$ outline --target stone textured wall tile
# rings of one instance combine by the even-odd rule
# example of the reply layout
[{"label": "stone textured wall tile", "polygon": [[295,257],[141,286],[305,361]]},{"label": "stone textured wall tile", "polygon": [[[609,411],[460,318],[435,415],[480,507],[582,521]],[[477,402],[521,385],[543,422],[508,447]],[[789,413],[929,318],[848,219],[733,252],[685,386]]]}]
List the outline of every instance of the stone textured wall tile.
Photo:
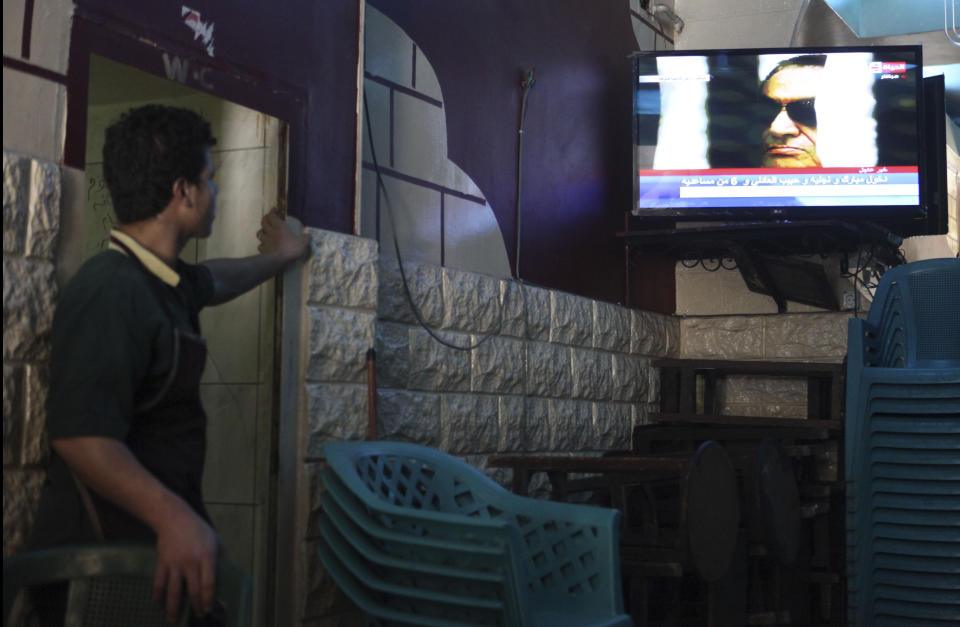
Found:
[{"label": "stone textured wall tile", "polygon": [[631,311],[623,307],[599,301],[593,301],[594,310],[593,347],[603,349],[625,353],[630,351],[631,323]]},{"label": "stone textured wall tile", "polygon": [[375,240],[312,228],[306,228],[311,241],[312,253],[309,263],[308,293],[307,298],[309,303],[376,310],[377,304],[379,271],[377,245]]},{"label": "stone textured wall tile", "polygon": [[527,489],[527,494],[529,497],[541,500],[550,500],[552,496],[552,485],[546,472],[536,472],[530,474]]},{"label": "stone textured wall tile", "polygon": [[[413,262],[404,262],[404,268],[411,297],[425,323],[434,328],[442,326],[443,317],[442,267]],[[417,320],[410,308],[403,286],[403,280],[396,259],[385,259],[381,257],[379,265],[378,298],[378,311],[381,318],[385,320],[413,324],[417,324]]]},{"label": "stone textured wall tile", "polygon": [[595,444],[591,448],[601,451],[614,450],[629,450],[631,446],[631,440],[633,420],[633,405],[628,403],[617,403],[602,402],[593,404],[593,422],[595,434]]},{"label": "stone textured wall tile", "polygon": [[648,383],[647,390],[647,396],[646,401],[651,404],[656,404],[659,408],[660,396],[660,369],[649,365],[649,361],[647,361],[647,366],[646,370]]},{"label": "stone textured wall tile", "polygon": [[454,454],[479,453],[491,453],[497,450],[500,438],[499,419],[499,397],[490,395],[468,394],[444,394],[441,398],[441,449]]},{"label": "stone textured wall tile", "polygon": [[763,320],[758,317],[712,317],[708,318],[686,318],[681,323],[683,357],[730,359],[760,359],[763,355]]},{"label": "stone textured wall tile", "polygon": [[847,328],[850,315],[846,313],[804,314],[773,316],[764,317],[764,348],[763,357],[769,359],[808,359],[841,360],[846,353],[847,343]]},{"label": "stone textured wall tile", "polygon": [[526,323],[527,337],[532,340],[543,341],[549,341],[551,325],[551,291],[544,289],[523,285],[521,290],[526,316]]},{"label": "stone textured wall tile", "polygon": [[56,255],[56,247],[59,230],[61,183],[60,171],[54,164],[36,160],[31,163],[31,175],[29,209],[27,223],[25,252],[27,256],[53,261]]},{"label": "stone textured wall tile", "polygon": [[666,344],[663,356],[668,357],[679,357],[682,349],[681,336],[681,326],[680,319],[673,316],[665,316],[661,315],[665,329]]},{"label": "stone textured wall tile", "polygon": [[632,310],[630,314],[631,320],[630,343],[630,352],[641,355],[650,356],[661,356],[666,353],[667,345],[666,325],[664,317],[651,312]]},{"label": "stone textured wall tile", "polygon": [[[498,337],[491,337],[471,352],[471,391],[507,394],[522,394],[524,389],[524,378],[526,359],[526,342]],[[473,336],[474,343],[478,342],[481,336]]]},{"label": "stone textured wall tile", "polygon": [[28,216],[29,186],[31,161],[27,158],[12,152],[3,151],[3,255],[11,254],[22,255],[25,247],[27,216]]},{"label": "stone textured wall tile", "polygon": [[34,520],[41,490],[45,477],[44,471],[6,468],[3,472],[3,554],[5,558],[23,549]]},{"label": "stone textured wall tile", "polygon": [[307,368],[307,379],[315,381],[366,382],[366,351],[374,346],[376,313],[349,309],[323,308],[310,307],[309,348]]},{"label": "stone textured wall tile", "polygon": [[440,394],[398,390],[380,389],[377,394],[378,402],[378,437],[382,439],[393,439],[411,442],[433,447],[439,447],[441,438],[440,419]]},{"label": "stone textured wall tile", "polygon": [[597,351],[588,349],[572,348],[571,353],[573,396],[577,398],[603,400],[610,399],[612,391],[613,361],[612,354],[604,351]]},{"label": "stone textured wall tile", "polygon": [[[410,371],[408,381],[410,389],[437,391],[468,391],[470,387],[471,351],[458,350],[442,344],[434,339],[423,328],[415,327],[410,330],[409,338],[410,346]],[[442,340],[458,346],[471,346],[473,338],[469,335],[447,332],[436,332]]]},{"label": "stone textured wall tile", "polygon": [[633,404],[633,422],[634,426],[641,425],[645,425],[650,423],[649,416],[653,413],[657,413],[659,410],[659,405],[652,403],[648,403],[644,404]]},{"label": "stone textured wall tile", "polygon": [[764,416],[801,419],[806,419],[807,415],[807,404],[768,403],[763,406]]},{"label": "stone textured wall tile", "polygon": [[308,429],[305,455],[309,458],[319,458],[323,456],[322,448],[325,443],[332,440],[360,439],[366,436],[368,416],[367,405],[367,389],[365,385],[325,383],[307,383],[306,388],[306,398]]},{"label": "stone textured wall tile", "polygon": [[24,393],[24,377],[25,367],[3,363],[3,467],[20,464],[21,454],[22,431],[25,412]]},{"label": "stone textured wall tile", "polygon": [[499,401],[499,440],[498,451],[506,453],[511,452],[520,452],[526,450],[527,446],[525,439],[526,433],[526,418],[525,414],[526,404],[524,396],[500,396]]},{"label": "stone textured wall tile", "polygon": [[40,465],[47,461],[49,454],[49,446],[45,427],[46,421],[46,402],[49,386],[48,366],[46,362],[39,364],[28,364],[25,369],[24,423],[23,428],[22,451],[22,463]]},{"label": "stone textured wall tile", "polygon": [[595,449],[596,438],[593,423],[593,403],[588,402],[563,399],[549,399],[549,420],[551,424],[551,434],[550,449],[554,451],[571,451]]},{"label": "stone textured wall tile", "polygon": [[376,375],[378,387],[406,389],[410,370],[410,346],[409,339],[410,327],[406,325],[378,322],[376,326]]},{"label": "stone textured wall tile", "polygon": [[744,416],[765,416],[765,405],[758,403],[750,403],[738,404],[726,403],[722,405],[721,413],[725,415]]},{"label": "stone textured wall tile", "polygon": [[649,360],[634,355],[614,353],[612,359],[611,393],[609,398],[618,401],[631,401],[635,402],[645,400],[648,384],[648,375],[646,371],[649,367]]},{"label": "stone textured wall tile", "polygon": [[548,399],[533,397],[526,397],[525,403],[524,441],[529,452],[543,452],[551,450],[552,432],[552,424],[550,418],[550,405]]},{"label": "stone textured wall tile", "polygon": [[32,360],[37,361],[46,359],[49,351],[48,340],[56,299],[56,287],[54,281],[54,268],[53,263],[3,256],[3,360]]},{"label": "stone textured wall tile", "polygon": [[444,308],[443,328],[471,332],[482,334],[501,329],[504,312],[501,300],[500,280],[491,276],[447,268],[443,268],[442,272]]},{"label": "stone textured wall tile", "polygon": [[769,403],[786,404],[806,404],[807,384],[805,379],[799,378],[731,376],[725,379],[720,387],[721,391],[720,396],[723,402],[740,404],[760,401]]},{"label": "stone textured wall tile", "polygon": [[571,365],[570,348],[566,346],[537,342],[530,342],[527,347],[527,394],[540,397],[571,397],[573,387]]},{"label": "stone textured wall tile", "polygon": [[[764,382],[760,377],[738,376],[731,376],[719,381],[717,399],[722,404],[744,404],[754,401],[759,401],[764,390]],[[702,392],[698,388],[698,400]]]},{"label": "stone textured wall tile", "polygon": [[520,338],[526,337],[527,329],[524,287],[513,281],[500,281],[500,293],[502,313],[502,321],[499,334]]},{"label": "stone textured wall tile", "polygon": [[552,291],[550,295],[550,341],[556,343],[583,346],[591,346],[593,337],[593,301],[585,298],[562,292]]}]

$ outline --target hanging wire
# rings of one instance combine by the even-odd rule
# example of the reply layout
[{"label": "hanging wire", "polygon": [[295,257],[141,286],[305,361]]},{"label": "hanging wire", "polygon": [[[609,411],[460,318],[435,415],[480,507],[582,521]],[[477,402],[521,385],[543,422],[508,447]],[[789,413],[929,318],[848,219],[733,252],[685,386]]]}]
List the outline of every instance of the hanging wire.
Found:
[{"label": "hanging wire", "polygon": [[516,208],[516,233],[515,266],[514,276],[520,280],[520,263],[522,228],[522,169],[524,126],[527,100],[530,90],[535,83],[535,68],[531,68],[525,72],[520,84],[522,92],[520,115],[518,129],[517,181]]}]

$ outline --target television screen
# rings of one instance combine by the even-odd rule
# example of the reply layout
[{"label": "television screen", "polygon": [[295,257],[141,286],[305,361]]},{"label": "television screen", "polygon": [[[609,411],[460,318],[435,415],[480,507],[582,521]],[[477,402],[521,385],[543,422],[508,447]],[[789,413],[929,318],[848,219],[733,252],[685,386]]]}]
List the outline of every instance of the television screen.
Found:
[{"label": "television screen", "polygon": [[816,217],[876,219],[882,217],[912,218],[923,211],[920,112],[922,63],[919,45],[850,48],[643,52],[633,56],[633,88],[635,215],[708,220]]}]

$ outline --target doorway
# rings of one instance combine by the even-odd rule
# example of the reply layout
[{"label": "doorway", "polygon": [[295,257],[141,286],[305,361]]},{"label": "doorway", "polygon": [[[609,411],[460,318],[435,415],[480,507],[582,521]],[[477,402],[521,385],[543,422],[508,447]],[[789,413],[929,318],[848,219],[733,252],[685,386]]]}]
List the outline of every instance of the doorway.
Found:
[{"label": "doorway", "polygon": [[[208,449],[203,485],[206,505],[229,558],[253,576],[253,624],[269,624],[275,550],[276,491],[272,460],[276,453],[276,419],[275,370],[276,280],[272,280],[233,301],[201,311],[200,322],[208,348],[208,359],[201,386],[202,400],[208,416]],[[256,254],[260,217],[272,207],[285,205],[286,123],[276,118],[94,54],[90,58],[86,129],[85,204],[81,227],[62,236],[80,238],[84,259],[104,249],[113,221],[112,205],[102,175],[103,130],[128,109],[151,102],[194,109],[210,122],[218,144],[211,151],[216,170],[215,181],[219,187],[217,216],[211,237],[189,243],[180,256],[192,264],[219,257],[240,257]]]}]

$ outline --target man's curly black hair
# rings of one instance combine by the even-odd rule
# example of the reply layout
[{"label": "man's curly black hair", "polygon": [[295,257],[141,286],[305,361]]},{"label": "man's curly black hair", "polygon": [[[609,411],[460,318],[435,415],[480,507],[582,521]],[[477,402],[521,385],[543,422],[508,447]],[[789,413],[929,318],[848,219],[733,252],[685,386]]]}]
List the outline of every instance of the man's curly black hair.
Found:
[{"label": "man's curly black hair", "polygon": [[146,105],[129,111],[107,128],[103,153],[103,168],[104,178],[111,195],[118,223],[127,224],[147,219],[161,212],[171,200],[173,184],[179,177],[196,184],[206,164],[206,149],[216,144],[209,123],[196,113],[187,109],[158,105]]}]

